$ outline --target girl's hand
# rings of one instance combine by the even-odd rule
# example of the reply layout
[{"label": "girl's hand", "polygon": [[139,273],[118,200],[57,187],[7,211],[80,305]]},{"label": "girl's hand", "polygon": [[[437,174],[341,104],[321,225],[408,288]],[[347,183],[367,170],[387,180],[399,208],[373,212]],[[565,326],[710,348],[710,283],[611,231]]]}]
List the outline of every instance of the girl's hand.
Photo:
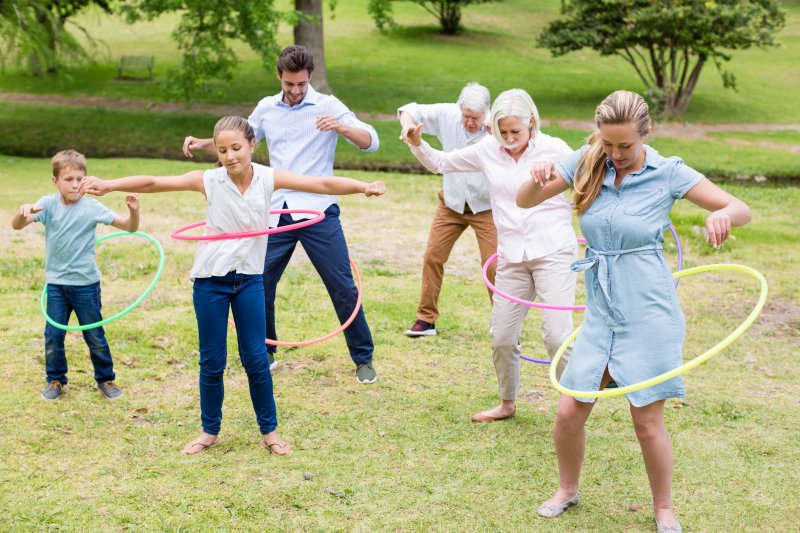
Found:
[{"label": "girl's hand", "polygon": [[82,196],[87,193],[97,196],[102,196],[111,190],[104,181],[94,176],[86,176],[81,181],[79,192]]},{"label": "girl's hand", "polygon": [[34,204],[22,204],[19,210],[19,214],[24,217],[28,217],[43,210],[43,207],[38,206]]},{"label": "girl's hand", "polygon": [[373,196],[380,196],[386,193],[386,187],[384,181],[376,181],[369,184],[363,193],[368,197]]},{"label": "girl's hand", "polygon": [[542,187],[549,181],[555,180],[555,166],[553,162],[549,161],[540,161],[534,163],[530,170],[531,178],[534,183]]},{"label": "girl's hand", "polygon": [[128,195],[127,195],[125,200],[126,204],[130,211],[138,211],[140,207],[139,198],[139,193],[133,193]]},{"label": "girl's hand", "polygon": [[706,222],[707,242],[716,248],[720,248],[730,235],[731,221],[730,216],[720,210],[712,212],[707,218]]}]

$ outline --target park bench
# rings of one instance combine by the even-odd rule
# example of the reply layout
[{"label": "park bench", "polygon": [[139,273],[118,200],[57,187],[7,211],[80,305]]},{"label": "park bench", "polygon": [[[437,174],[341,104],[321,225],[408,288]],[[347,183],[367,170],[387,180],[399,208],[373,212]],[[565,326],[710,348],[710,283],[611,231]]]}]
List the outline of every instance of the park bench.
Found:
[{"label": "park bench", "polygon": [[[152,79],[152,73],[154,62],[154,56],[133,56],[123,55],[120,58],[117,68],[117,79]],[[146,78],[143,74],[146,73]]]}]

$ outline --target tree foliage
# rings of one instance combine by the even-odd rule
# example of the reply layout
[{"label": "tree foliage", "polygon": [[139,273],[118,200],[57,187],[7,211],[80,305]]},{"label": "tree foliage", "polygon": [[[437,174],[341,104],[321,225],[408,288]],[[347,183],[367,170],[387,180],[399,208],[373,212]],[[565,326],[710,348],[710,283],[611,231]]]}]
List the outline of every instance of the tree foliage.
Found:
[{"label": "tree foliage", "polygon": [[[499,0],[405,0],[418,4],[438,19],[440,24],[442,33],[451,35],[460,33],[464,30],[461,21],[461,10],[468,5],[486,3]],[[370,0],[368,10],[379,30],[384,31],[389,28],[397,26],[393,16],[393,2],[400,0]]]},{"label": "tree foliage", "polygon": [[618,55],[630,63],[646,86],[646,92],[656,111],[666,114],[678,114],[687,109],[702,70],[709,60],[715,63],[726,88],[735,88],[735,78],[722,64],[731,59],[730,51],[754,46],[765,47],[775,45],[774,37],[786,21],[778,0],[564,0],[561,18],[549,24],[539,36],[538,43],[558,56],[587,47],[596,50],[603,56]]},{"label": "tree foliage", "polygon": [[89,60],[89,54],[74,36],[68,31],[68,27],[83,33],[91,45],[95,44],[84,28],[69,19],[89,4],[96,5],[109,12],[108,2],[104,0],[0,0],[0,64],[4,69],[9,59],[19,65],[26,64],[34,75],[42,75],[46,72],[55,73],[67,60]]},{"label": "tree foliage", "polygon": [[182,54],[181,66],[170,70],[167,75],[166,88],[169,95],[175,98],[189,101],[199,92],[210,92],[214,80],[231,81],[238,59],[230,43],[237,40],[245,43],[258,54],[265,69],[273,71],[276,58],[280,51],[276,39],[279,23],[284,20],[294,23],[293,13],[280,11],[275,8],[273,0],[134,0],[119,4],[119,10],[129,22],[154,19],[164,13],[175,12],[181,13],[180,22],[172,34]]}]

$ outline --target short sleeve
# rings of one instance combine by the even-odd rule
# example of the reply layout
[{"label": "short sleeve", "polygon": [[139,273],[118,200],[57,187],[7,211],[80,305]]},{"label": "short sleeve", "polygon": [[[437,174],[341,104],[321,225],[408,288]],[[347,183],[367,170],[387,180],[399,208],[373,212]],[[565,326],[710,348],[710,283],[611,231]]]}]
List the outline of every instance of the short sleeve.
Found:
[{"label": "short sleeve", "polygon": [[671,176],[670,185],[670,192],[674,199],[682,199],[688,191],[703,179],[704,175],[692,168],[686,165],[682,159],[675,158],[673,171]]},{"label": "short sleeve", "polygon": [[106,206],[98,201],[95,200],[94,213],[95,211],[95,220],[99,223],[109,225],[117,218],[117,214]]},{"label": "short sleeve", "polygon": [[33,214],[33,221],[42,223],[46,225],[48,220],[48,217],[52,203],[51,202],[52,197],[45,196],[36,201],[34,205],[44,208],[37,213]]},{"label": "short sleeve", "polygon": [[588,147],[588,145],[585,145],[578,150],[571,153],[564,159],[556,164],[556,170],[571,188],[573,186],[574,178],[580,159]]}]

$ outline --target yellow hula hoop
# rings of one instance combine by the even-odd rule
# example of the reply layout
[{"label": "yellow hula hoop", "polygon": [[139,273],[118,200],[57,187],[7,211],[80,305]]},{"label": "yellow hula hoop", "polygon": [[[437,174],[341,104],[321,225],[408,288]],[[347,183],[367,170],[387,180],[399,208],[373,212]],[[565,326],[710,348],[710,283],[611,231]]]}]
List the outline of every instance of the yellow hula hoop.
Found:
[{"label": "yellow hula hoop", "polygon": [[745,332],[754,322],[763,308],[767,299],[768,289],[767,281],[761,273],[754,269],[743,265],[731,264],[712,264],[690,268],[673,273],[674,279],[709,271],[724,270],[744,272],[757,279],[760,283],[760,295],[754,308],[744,321],[731,333],[719,343],[692,360],[674,369],[644,381],[620,388],[597,391],[579,391],[566,388],[559,383],[556,377],[556,373],[558,362],[567,348],[575,340],[580,330],[580,326],[569,336],[556,353],[550,365],[550,381],[559,392],[577,398],[600,398],[611,397],[636,391],[659,384],[701,364],[720,352],[728,346]]}]

